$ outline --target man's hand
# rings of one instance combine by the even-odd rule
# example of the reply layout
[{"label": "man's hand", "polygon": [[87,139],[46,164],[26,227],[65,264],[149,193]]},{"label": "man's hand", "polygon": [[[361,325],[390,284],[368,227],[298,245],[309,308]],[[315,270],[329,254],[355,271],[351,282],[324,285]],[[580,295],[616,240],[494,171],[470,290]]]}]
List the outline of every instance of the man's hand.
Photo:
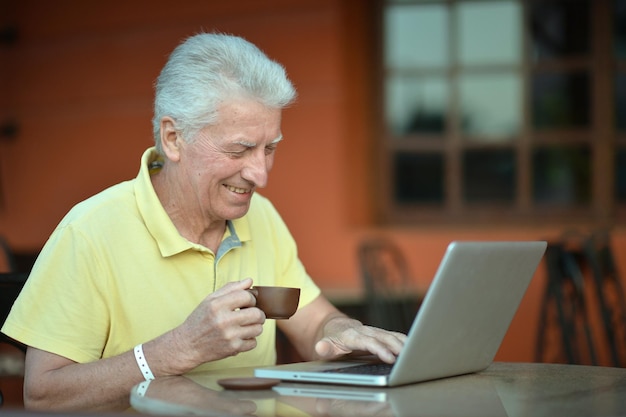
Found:
[{"label": "man's hand", "polygon": [[254,349],[257,344],[256,339],[262,332],[266,316],[259,308],[248,308],[256,305],[256,298],[246,290],[252,286],[252,280],[248,278],[240,281],[227,284],[205,298],[200,304],[180,326],[173,330],[178,346],[175,350],[179,357],[184,355],[184,361],[179,363],[180,369],[172,370],[173,374],[181,374],[203,363],[221,359]]},{"label": "man's hand", "polygon": [[406,335],[364,325],[358,321],[345,317],[338,316],[332,318],[324,324],[323,337],[315,344],[315,352],[322,359],[331,359],[348,354],[371,354],[388,363],[394,363],[406,340]]},{"label": "man's hand", "polygon": [[383,362],[394,363],[406,340],[406,335],[364,325],[359,321],[349,318],[334,307],[324,296],[320,295],[309,304],[299,310],[288,320],[282,320],[276,323],[287,336],[300,355],[304,360],[331,359],[348,354],[362,354],[377,355]]}]

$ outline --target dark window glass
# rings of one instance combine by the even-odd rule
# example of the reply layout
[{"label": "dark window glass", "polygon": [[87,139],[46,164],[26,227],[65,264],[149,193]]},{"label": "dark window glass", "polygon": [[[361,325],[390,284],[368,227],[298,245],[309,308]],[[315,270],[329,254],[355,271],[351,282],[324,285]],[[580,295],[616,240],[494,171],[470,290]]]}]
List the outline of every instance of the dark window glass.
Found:
[{"label": "dark window glass", "polygon": [[555,59],[579,55],[586,55],[590,49],[590,2],[583,0],[544,0],[528,2],[530,6],[530,33],[534,56],[535,60],[548,59]]},{"label": "dark window glass", "polygon": [[622,131],[626,131],[626,74],[622,73],[616,76],[616,92],[615,96],[616,106],[616,111],[615,115],[617,128]]},{"label": "dark window glass", "polygon": [[537,148],[533,155],[533,191],[534,201],[539,204],[560,205],[566,206],[570,205],[589,204],[591,197],[591,175],[590,167],[591,153],[587,147],[555,147]]},{"label": "dark window glass", "polygon": [[394,194],[395,200],[400,203],[442,203],[444,196],[444,164],[442,155],[437,153],[427,154],[417,154],[398,152],[394,154],[393,162],[395,179],[394,184],[395,185]]},{"label": "dark window glass", "polygon": [[614,5],[615,12],[614,15],[615,50],[616,56],[620,59],[626,59],[626,0],[615,0]]},{"label": "dark window glass", "polygon": [[476,150],[466,151],[463,156],[463,181],[464,199],[468,202],[513,202],[515,197],[516,162],[513,150],[508,149],[506,150],[480,151]]},{"label": "dark window glass", "polygon": [[587,127],[590,121],[589,110],[590,106],[589,77],[586,72],[572,72],[568,73],[538,73],[533,76],[532,85],[532,101],[533,125],[537,128],[566,128]]},{"label": "dark window glass", "polygon": [[621,203],[626,203],[626,149],[621,148],[617,150],[615,164],[615,177],[616,199]]}]

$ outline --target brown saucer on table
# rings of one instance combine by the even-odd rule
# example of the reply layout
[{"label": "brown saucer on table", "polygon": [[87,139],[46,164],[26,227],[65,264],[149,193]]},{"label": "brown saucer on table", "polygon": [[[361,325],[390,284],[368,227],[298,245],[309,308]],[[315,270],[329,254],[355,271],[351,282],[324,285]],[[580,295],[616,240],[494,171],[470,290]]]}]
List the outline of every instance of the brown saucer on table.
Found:
[{"label": "brown saucer on table", "polygon": [[277,379],[264,378],[248,377],[241,377],[239,378],[226,378],[218,380],[217,383],[221,386],[226,389],[233,390],[265,390],[270,389],[281,382]]}]

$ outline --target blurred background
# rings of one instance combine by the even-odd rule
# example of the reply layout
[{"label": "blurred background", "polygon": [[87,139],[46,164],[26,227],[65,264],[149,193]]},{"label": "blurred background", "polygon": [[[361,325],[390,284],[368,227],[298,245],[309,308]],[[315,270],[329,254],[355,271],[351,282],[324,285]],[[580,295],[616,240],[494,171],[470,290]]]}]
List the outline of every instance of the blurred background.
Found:
[{"label": "blurred background", "polygon": [[[110,0],[104,3],[75,0],[0,0],[0,233],[9,254],[0,268],[26,272],[55,226],[74,204],[120,181],[135,178],[143,150],[152,144],[151,127],[153,84],[169,53],[181,40],[200,31],[219,31],[243,36],[283,64],[299,92],[298,102],[284,112],[283,137],[268,187],[260,192],[273,200],[296,238],[304,265],[329,297],[344,309],[373,322],[384,320],[371,311],[376,302],[371,279],[412,298],[407,315],[413,314],[450,240],[549,240],[558,249],[554,264],[542,262],[496,359],[500,360],[596,363],[625,366],[626,342],[620,272],[626,263],[626,0],[423,0],[264,0],[212,1]],[[595,272],[589,249],[599,238],[604,269]],[[367,255],[366,246],[384,241],[383,251]],[[376,255],[382,264],[368,264]]]}]

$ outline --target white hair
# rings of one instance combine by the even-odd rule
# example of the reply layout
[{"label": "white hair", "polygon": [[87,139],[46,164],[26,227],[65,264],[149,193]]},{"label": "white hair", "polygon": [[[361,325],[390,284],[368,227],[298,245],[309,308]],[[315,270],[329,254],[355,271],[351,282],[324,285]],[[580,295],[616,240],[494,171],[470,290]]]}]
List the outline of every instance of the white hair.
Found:
[{"label": "white hair", "polygon": [[259,48],[242,38],[225,34],[201,33],[188,38],[173,51],[155,83],[154,113],[152,123],[156,148],[161,154],[160,125],[162,117],[169,116],[175,121],[175,128],[185,140],[189,141],[200,130],[207,125],[216,123],[219,104],[234,97],[253,99],[268,107],[283,108],[292,103],[296,97],[295,88],[288,78],[283,66],[267,57]]}]

